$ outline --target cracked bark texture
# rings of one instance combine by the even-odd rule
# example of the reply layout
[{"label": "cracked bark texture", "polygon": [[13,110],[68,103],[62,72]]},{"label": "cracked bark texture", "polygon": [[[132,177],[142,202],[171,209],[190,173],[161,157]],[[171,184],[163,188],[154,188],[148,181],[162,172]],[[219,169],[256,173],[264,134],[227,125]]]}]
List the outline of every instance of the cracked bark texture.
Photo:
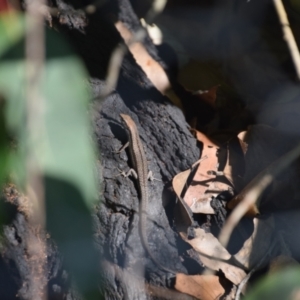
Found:
[{"label": "cracked bark texture", "polygon": [[[186,272],[185,266],[181,262],[180,253],[184,247],[172,227],[173,221],[172,214],[176,196],[170,190],[172,177],[179,172],[188,168],[198,158],[200,153],[195,140],[190,133],[182,112],[156,90],[129,52],[124,58],[121,68],[118,82],[114,92],[101,103],[95,102],[93,106],[93,115],[95,127],[95,133],[99,151],[100,196],[102,201],[97,208],[95,216],[96,238],[102,255],[104,259],[118,268],[125,269],[134,278],[140,278],[145,270],[145,276],[151,284],[166,286],[172,286],[172,274],[166,274],[155,265],[145,252],[140,239],[138,227],[139,195],[137,191],[137,183],[134,179],[118,176],[121,170],[128,171],[132,165],[128,157],[128,152],[116,153],[127,140],[126,131],[120,120],[120,113],[129,114],[136,123],[147,156],[149,169],[159,181],[149,182],[149,204],[147,228],[149,246],[153,256],[165,266],[179,272]],[[129,29],[136,30],[140,25],[128,1],[110,1],[108,5],[90,17],[84,35],[65,27],[65,31],[83,58],[92,77],[91,82],[95,98],[99,96],[103,90],[103,80],[106,74],[107,63],[114,48],[122,40],[115,28],[111,19],[123,21]],[[121,285],[114,268],[107,268],[104,273],[104,282],[103,293],[107,299],[145,299],[150,297],[146,293],[144,286],[130,285],[126,284],[126,279]],[[156,49],[148,38],[144,44],[153,58],[160,62]],[[106,17],[114,14],[113,18]],[[122,287],[116,290],[116,286]]]},{"label": "cracked bark texture", "polygon": [[[29,199],[20,194],[14,186],[7,186],[4,191],[5,207],[1,207],[9,216],[3,229],[0,256],[0,299],[6,300],[19,299],[36,299],[37,293],[41,292],[36,289],[35,281],[42,279],[47,282],[47,287],[48,299],[52,299],[61,300],[65,299],[72,300],[79,299],[78,295],[70,287],[70,275],[64,267],[62,259],[54,242],[48,236],[45,240],[45,233],[39,229],[31,227],[28,221]],[[45,252],[32,254],[28,252],[27,245],[28,240],[34,243],[39,243],[46,246]],[[47,257],[47,271],[39,270],[44,264],[45,254]],[[36,276],[42,276],[42,278],[36,278]]]},{"label": "cracked bark texture", "polygon": [[[101,291],[105,299],[150,299],[155,286],[172,287],[174,282],[172,274],[167,274],[156,266],[145,252],[140,239],[138,227],[139,195],[135,179],[118,176],[121,170],[128,171],[132,166],[127,151],[116,153],[127,140],[126,132],[119,115],[121,113],[130,115],[136,123],[147,157],[149,169],[159,181],[149,182],[149,205],[147,225],[148,243],[153,256],[164,266],[178,272],[187,272],[187,266],[183,259],[187,247],[179,238],[173,223],[173,210],[176,199],[171,187],[171,180],[177,173],[187,169],[199,158],[200,152],[181,111],[159,92],[155,88],[135,61],[131,54],[127,53],[123,60],[117,85],[112,93],[101,102],[94,101],[91,106],[99,157],[97,168],[100,186],[99,196],[100,202],[95,211],[94,217],[96,244],[103,257]],[[91,85],[95,98],[99,97],[103,89],[109,59],[112,52],[122,40],[114,25],[113,20],[122,20],[131,31],[138,29],[140,24],[128,0],[114,0],[105,2],[93,15],[87,15],[81,10],[87,3],[83,1],[70,1],[56,0],[51,4],[59,9],[58,17],[52,19],[53,27],[67,38],[82,58],[89,72]],[[30,286],[25,289],[24,282],[30,283],[26,278],[26,261],[24,257],[27,248],[22,243],[22,236],[31,232],[23,212],[18,211],[13,221],[5,230],[5,237],[8,241],[5,249],[2,253],[2,258],[10,267],[9,272],[13,291],[19,291],[19,299],[30,299]],[[49,299],[78,299],[78,295],[70,287],[68,277],[54,243],[49,240],[47,244],[48,266]],[[163,62],[151,41],[148,37],[144,43],[151,56],[168,71],[168,65]],[[174,80],[174,75],[172,81],[174,90],[180,98],[188,94]],[[164,297],[158,292],[156,299],[169,299],[167,291]],[[144,277],[148,280],[150,288],[145,288]],[[190,297],[181,294],[178,299],[185,299]],[[14,299],[1,296],[0,299]],[[204,112],[203,119],[208,116]]]}]

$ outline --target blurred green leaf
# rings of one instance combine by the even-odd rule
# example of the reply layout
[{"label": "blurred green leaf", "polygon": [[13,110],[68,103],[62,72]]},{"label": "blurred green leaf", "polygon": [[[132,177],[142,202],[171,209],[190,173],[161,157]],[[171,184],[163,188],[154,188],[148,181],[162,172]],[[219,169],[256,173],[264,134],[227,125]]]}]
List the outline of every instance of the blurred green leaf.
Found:
[{"label": "blurred green leaf", "polygon": [[[24,33],[24,19],[12,12],[8,13],[0,13],[0,56],[13,44],[22,38],[22,36]],[[7,129],[7,125],[5,119],[5,115],[6,105],[1,89],[0,90],[0,189],[2,190],[4,183],[7,178],[9,171],[9,163],[11,156],[9,149],[9,142]],[[5,222],[6,216],[8,213],[6,206],[3,201],[0,201],[0,226]],[[2,229],[2,225],[0,228]]]},{"label": "blurred green leaf", "polygon": [[91,300],[95,299],[99,300],[98,288],[99,280],[99,258],[94,248],[92,234],[92,221],[90,213],[82,198],[82,195],[76,186],[55,177],[47,176],[45,179],[45,183],[47,210],[47,221],[49,228],[58,244],[60,252],[64,255],[64,260],[67,264],[71,273],[75,277],[77,285],[80,291],[85,297],[85,299]]},{"label": "blurred green leaf", "polygon": [[44,101],[44,118],[43,122],[45,135],[27,144],[25,98],[25,67],[23,55],[24,51],[24,42],[20,42],[10,49],[2,57],[0,73],[0,91],[7,100],[6,121],[11,132],[19,138],[22,143],[28,147],[26,151],[32,151],[36,154],[36,158],[43,173],[58,177],[64,180],[69,181],[79,188],[88,207],[92,208],[97,196],[94,174],[95,152],[92,141],[92,133],[90,121],[88,115],[88,101],[90,97],[86,83],[87,76],[81,62],[61,37],[52,31],[47,31],[46,43],[47,60],[45,64],[44,76],[42,80],[42,86]]},{"label": "blurred green leaf", "polygon": [[20,15],[12,11],[11,12],[1,13],[0,14],[0,55],[1,55],[10,47],[19,40],[21,39],[24,34],[25,30],[24,22],[24,18]]},{"label": "blurred green leaf", "polygon": [[244,300],[256,300],[265,299],[280,300],[297,299],[292,297],[297,293],[299,298],[300,290],[300,267],[294,267],[292,268],[284,269],[284,270],[267,276],[259,282],[245,298]]},{"label": "blurred green leaf", "polygon": [[[27,132],[26,119],[25,77],[24,38],[18,40],[16,32],[15,38],[7,38],[5,48],[0,42],[0,54],[2,54],[0,65],[0,92],[6,100],[5,121],[10,133],[16,138],[17,144],[11,165],[16,178],[21,185],[25,187],[25,167],[29,153],[34,157],[39,168],[45,178],[45,188],[47,229],[56,241],[63,256],[77,282],[79,291],[85,296],[89,295],[89,299],[97,299],[98,260],[93,241],[91,212],[97,200],[97,192],[96,179],[94,175],[95,163],[95,150],[92,138],[92,130],[88,112],[88,101],[90,97],[86,81],[87,75],[81,62],[66,42],[54,31],[46,30],[46,57],[41,85],[43,101],[41,126],[38,130],[44,134],[31,139]],[[0,17],[0,33],[5,31],[6,24]],[[18,24],[22,22],[21,15],[14,25],[18,29]]]}]

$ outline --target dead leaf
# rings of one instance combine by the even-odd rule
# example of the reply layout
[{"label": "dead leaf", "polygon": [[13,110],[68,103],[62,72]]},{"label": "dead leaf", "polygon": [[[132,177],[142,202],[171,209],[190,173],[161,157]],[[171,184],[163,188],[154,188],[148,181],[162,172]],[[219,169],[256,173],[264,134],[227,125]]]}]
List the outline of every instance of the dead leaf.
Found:
[{"label": "dead leaf", "polygon": [[174,214],[176,227],[179,232],[186,232],[187,228],[193,223],[192,218],[189,211],[188,210],[187,205],[182,198],[182,194],[183,190],[186,186],[189,175],[190,175],[193,168],[197,166],[201,161],[205,159],[205,156],[204,158],[199,160],[196,163],[195,162],[191,168],[178,174],[173,178],[172,183],[173,188],[177,196],[178,201],[177,202],[174,210]]},{"label": "dead leaf", "polygon": [[183,190],[187,182],[187,180],[191,172],[191,169],[189,169],[187,170],[182,172],[175,175],[172,181],[172,185],[175,192],[178,198],[180,198]]},{"label": "dead leaf", "polygon": [[243,132],[239,132],[239,134],[237,136],[241,141],[246,142],[247,138],[247,131],[241,131]]},{"label": "dead leaf", "polygon": [[195,167],[197,167],[199,163],[207,158],[207,156],[204,156],[204,157],[195,162],[191,167],[191,168],[175,175],[172,181],[172,185],[175,192],[178,198],[181,198],[182,194],[183,191],[186,186],[188,178]]},{"label": "dead leaf", "polygon": [[[202,132],[196,131],[197,140],[203,143],[202,157],[207,155],[208,159],[202,162],[198,167],[193,179],[184,196],[184,200],[194,213],[199,213],[214,214],[214,211],[210,204],[211,199],[211,195],[205,195],[205,193],[211,183],[216,177],[215,173],[218,168],[218,162],[217,153],[219,146],[208,138]],[[207,170],[212,171],[212,173],[207,174]]]},{"label": "dead leaf", "polygon": [[247,132],[248,131],[242,131],[244,132],[240,132],[237,137],[238,137],[243,153],[245,154],[247,153],[248,145],[245,141],[246,140]]},{"label": "dead leaf", "polygon": [[131,43],[130,42],[133,38],[133,34],[126,26],[123,22],[117,21],[115,24],[116,29],[117,29],[127,45],[130,51],[134,57],[136,61],[140,66],[153,84],[162,94],[166,96],[177,106],[182,109],[182,105],[181,101],[173,90],[170,82],[166,73],[162,67],[157,61],[152,58],[145,47],[141,42]]},{"label": "dead leaf", "polygon": [[182,274],[181,272],[176,275],[176,280],[175,289],[179,291],[190,295],[198,299],[205,300],[215,300],[219,299],[224,295],[225,291],[224,287],[221,285],[219,277],[214,275],[194,275],[194,276]]},{"label": "dead leaf", "polygon": [[210,139],[205,135],[199,131],[195,131],[196,135],[198,141],[202,142],[203,146],[202,153],[202,157],[207,157],[207,159],[200,163],[194,176],[183,198],[186,203],[191,209],[193,213],[213,214],[215,213],[213,208],[211,206],[211,200],[215,197],[220,193],[229,189],[229,185],[221,181],[217,180],[219,170],[220,158],[225,150],[220,148],[218,144]]},{"label": "dead leaf", "polygon": [[[272,215],[266,219],[262,219],[256,218],[253,220],[254,224],[254,230],[252,234],[245,242],[241,249],[234,257],[238,262],[242,264],[245,268],[250,270],[257,266],[260,261],[267,253],[271,246],[272,242],[272,236],[274,229],[274,219]],[[266,264],[261,264],[261,268]]]},{"label": "dead leaf", "polygon": [[199,254],[200,259],[207,268],[217,271],[222,270],[226,278],[233,283],[237,285],[245,278],[246,274],[243,270],[238,267],[233,265],[231,260],[232,256],[228,252],[220,243],[217,238],[210,233],[207,233],[202,229],[198,227],[195,231],[195,238],[189,240],[187,237],[181,234],[182,238],[194,248]]}]

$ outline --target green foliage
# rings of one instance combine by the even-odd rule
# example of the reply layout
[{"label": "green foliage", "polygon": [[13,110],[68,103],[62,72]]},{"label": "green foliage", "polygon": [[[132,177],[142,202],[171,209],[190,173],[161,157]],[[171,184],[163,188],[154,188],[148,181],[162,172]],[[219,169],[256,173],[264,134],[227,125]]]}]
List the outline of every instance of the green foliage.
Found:
[{"label": "green foliage", "polygon": [[[88,299],[94,299],[97,288],[98,264],[97,256],[93,243],[91,212],[97,198],[97,188],[94,174],[95,164],[95,151],[92,140],[92,132],[88,112],[88,101],[90,97],[86,83],[87,74],[81,62],[66,42],[55,31],[47,30],[45,43],[46,53],[43,75],[40,79],[42,100],[42,118],[37,122],[41,128],[34,128],[35,135],[29,134],[27,125],[28,117],[26,110],[25,84],[26,68],[24,53],[24,29],[22,16],[13,15],[9,19],[7,16],[0,18],[0,93],[6,101],[5,110],[0,121],[0,169],[3,164],[2,160],[10,162],[10,171],[21,187],[26,185],[26,172],[25,168],[29,155],[34,158],[35,162],[45,179],[45,191],[47,228],[51,235],[55,239],[64,258],[75,278],[80,292],[84,295],[92,295]],[[7,127],[8,132],[15,138],[16,150],[10,152],[9,157],[2,154],[7,145],[2,143],[2,138],[6,135],[2,132],[2,128]]]},{"label": "green foliage", "polygon": [[24,18],[20,15],[19,15],[12,13],[2,13],[0,16],[0,55],[1,55],[13,45],[23,37],[25,31],[24,22]]},{"label": "green foliage", "polygon": [[298,299],[300,291],[300,267],[294,267],[292,268],[288,268],[276,273],[267,276],[258,283],[253,289],[246,297],[245,300],[254,300],[267,299],[278,300]]}]

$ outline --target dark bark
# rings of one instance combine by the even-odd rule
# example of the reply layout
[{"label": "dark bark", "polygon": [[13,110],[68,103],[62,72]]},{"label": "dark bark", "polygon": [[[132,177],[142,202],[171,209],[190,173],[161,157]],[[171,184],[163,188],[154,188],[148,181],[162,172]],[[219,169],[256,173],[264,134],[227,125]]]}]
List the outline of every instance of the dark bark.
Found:
[{"label": "dark bark", "polygon": [[[154,257],[165,266],[179,272],[187,271],[179,258],[182,250],[176,233],[172,230],[175,196],[170,190],[172,177],[177,173],[190,167],[193,162],[199,157],[199,150],[194,139],[188,131],[188,127],[181,112],[156,90],[136,63],[129,52],[124,58],[116,90],[100,104],[95,103],[94,115],[95,133],[99,148],[101,162],[99,166],[101,175],[102,201],[97,210],[95,221],[98,235],[97,242],[104,258],[115,265],[131,271],[132,277],[140,269],[145,266],[145,277],[153,284],[168,285],[172,286],[172,275],[162,271],[153,263],[144,250],[139,236],[138,223],[139,197],[135,180],[118,176],[120,170],[128,170],[131,165],[125,152],[119,154],[115,153],[127,140],[126,131],[120,120],[119,113],[125,113],[131,115],[137,125],[149,162],[149,168],[159,180],[149,184],[149,206],[147,228],[150,248]],[[106,67],[101,62],[109,60],[111,52],[121,40],[116,30],[110,20],[105,17],[111,14],[125,23],[129,29],[136,31],[140,25],[130,6],[128,1],[110,1],[110,7],[104,8],[89,19],[88,25],[85,29],[86,33],[79,38],[77,32],[74,37],[72,31],[66,31],[81,54],[93,78],[92,84],[96,98],[101,93],[103,84],[102,80],[106,74]],[[115,271],[108,272],[109,268],[104,273],[104,294],[107,299],[121,299],[127,296],[130,299],[142,299],[146,298],[143,286],[135,289],[124,282],[120,284]],[[163,64],[158,56],[156,49],[147,38],[145,45],[152,57]],[[116,281],[120,287],[116,297]]]},{"label": "dark bark", "polygon": [[4,300],[21,299],[35,299],[37,291],[35,290],[33,281],[37,279],[33,275],[32,269],[38,267],[43,267],[39,264],[43,262],[44,257],[40,257],[39,252],[34,258],[28,254],[27,243],[29,239],[35,243],[45,242],[47,246],[46,252],[47,260],[46,280],[48,284],[48,299],[60,300],[65,299],[71,300],[79,299],[75,291],[70,290],[70,276],[63,265],[62,259],[54,242],[50,239],[44,239],[44,233],[37,228],[33,228],[28,222],[27,211],[29,203],[27,198],[20,194],[13,185],[5,189],[5,198],[6,200],[5,207],[2,207],[3,211],[10,212],[10,220],[6,220],[8,224],[4,226],[3,233],[3,237],[0,262],[1,277],[0,298]]},{"label": "dark bark", "polygon": [[[178,272],[187,272],[188,263],[182,259],[187,247],[178,237],[174,224],[173,211],[176,199],[171,187],[171,180],[177,173],[189,168],[199,157],[200,151],[195,140],[191,134],[182,112],[157,91],[129,52],[123,60],[119,79],[114,92],[101,103],[93,102],[93,115],[96,139],[99,151],[99,162],[98,167],[101,190],[100,195],[101,200],[94,215],[96,236],[96,242],[103,258],[101,290],[105,299],[145,299],[150,298],[143,283],[143,275],[147,279],[150,285],[173,286],[173,274],[168,274],[156,266],[145,252],[140,239],[138,228],[139,195],[136,180],[119,176],[118,169],[127,171],[132,166],[127,152],[115,153],[127,140],[126,131],[119,118],[120,113],[129,114],[136,123],[147,156],[149,168],[159,181],[149,182],[149,206],[147,226],[149,245],[153,256],[164,266]],[[54,27],[68,38],[84,61],[91,77],[91,84],[95,98],[101,94],[111,53],[122,40],[112,21],[116,19],[122,20],[132,30],[136,31],[141,25],[127,0],[109,1],[93,14],[86,16],[80,9],[87,3],[83,1],[73,1],[73,7],[61,0],[57,0],[56,4],[60,12],[59,17],[53,20]],[[25,258],[26,248],[22,243],[23,237],[32,233],[22,212],[17,212],[14,221],[5,229],[4,234],[7,244],[2,259],[10,264],[10,278],[14,274],[15,280],[11,280],[12,289],[18,291],[19,299],[30,299],[30,286],[26,288],[23,284],[31,281],[26,277],[29,273]],[[47,241],[48,265],[49,299],[77,299],[76,293],[70,289],[66,272],[54,243]],[[157,50],[148,37],[144,43],[152,57],[162,64],[168,70],[168,65],[159,56]],[[184,95],[183,89],[175,83],[173,78],[174,89],[180,96]],[[145,275],[140,271],[145,267]]]}]

